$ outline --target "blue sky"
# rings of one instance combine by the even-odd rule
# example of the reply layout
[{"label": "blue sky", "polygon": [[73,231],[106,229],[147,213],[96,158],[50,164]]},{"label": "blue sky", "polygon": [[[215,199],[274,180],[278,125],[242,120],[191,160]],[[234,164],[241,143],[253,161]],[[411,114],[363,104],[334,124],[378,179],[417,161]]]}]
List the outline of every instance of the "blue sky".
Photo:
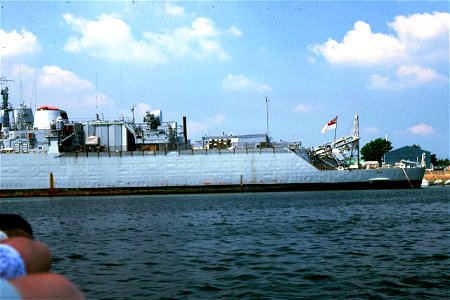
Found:
[{"label": "blue sky", "polygon": [[16,81],[8,83],[11,101],[15,106],[24,103],[29,106],[52,105],[65,109],[72,120],[94,118],[96,111],[106,119],[119,119],[121,115],[131,118],[131,108],[134,104],[138,121],[147,110],[162,109],[164,121],[181,121],[183,116],[187,116],[189,137],[194,141],[206,134],[231,133],[235,134],[262,133],[266,131],[266,96],[269,100],[269,132],[274,140],[302,141],[303,146],[317,146],[333,139],[333,132],[320,133],[325,123],[338,116],[337,136],[350,134],[354,114],[359,114],[362,145],[374,139],[387,136],[395,148],[416,144],[442,158],[449,158],[449,5],[447,1],[312,1],[152,2],[136,1],[26,1],[2,1],[0,39],[1,76]]}]

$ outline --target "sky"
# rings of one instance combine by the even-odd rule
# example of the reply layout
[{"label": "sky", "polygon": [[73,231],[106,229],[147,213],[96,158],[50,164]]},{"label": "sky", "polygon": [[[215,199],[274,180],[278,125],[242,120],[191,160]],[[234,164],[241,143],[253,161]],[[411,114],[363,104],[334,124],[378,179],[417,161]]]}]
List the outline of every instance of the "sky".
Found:
[{"label": "sky", "polygon": [[105,119],[131,118],[133,106],[136,120],[140,122],[146,111],[162,109],[163,121],[181,122],[186,115],[188,136],[193,142],[205,135],[268,133],[273,139],[300,142],[306,147],[317,146],[334,140],[334,131],[321,132],[324,125],[338,115],[337,137],[352,134],[354,114],[359,114],[361,145],[378,138],[388,138],[394,149],[415,144],[443,159],[449,157],[449,29],[450,17],[448,1],[198,1],[163,2],[159,1],[3,1],[1,5],[0,24],[0,76],[15,81],[3,82],[10,89],[10,102],[15,106],[22,104],[35,108],[44,105],[55,106],[67,111],[71,121],[94,119],[96,114]]}]

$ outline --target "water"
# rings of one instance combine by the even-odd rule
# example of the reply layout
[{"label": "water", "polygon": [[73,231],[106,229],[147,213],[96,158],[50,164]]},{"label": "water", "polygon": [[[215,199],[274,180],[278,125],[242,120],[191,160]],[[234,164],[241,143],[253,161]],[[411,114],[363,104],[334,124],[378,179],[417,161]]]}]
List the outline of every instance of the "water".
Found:
[{"label": "water", "polygon": [[0,212],[20,213],[33,225],[36,238],[46,242],[53,251],[53,270],[63,274],[76,283],[89,299],[237,299],[310,299],[314,298],[439,299],[450,297],[450,199],[450,188],[435,187],[416,190],[341,191],[240,194],[219,194],[142,196],[40,198],[24,199],[0,199]]}]

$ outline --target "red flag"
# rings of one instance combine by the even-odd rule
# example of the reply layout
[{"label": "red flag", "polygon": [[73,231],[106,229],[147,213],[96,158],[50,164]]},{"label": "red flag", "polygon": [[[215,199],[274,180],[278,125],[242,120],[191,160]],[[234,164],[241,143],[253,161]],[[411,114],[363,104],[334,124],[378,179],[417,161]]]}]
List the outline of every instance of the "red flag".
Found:
[{"label": "red flag", "polygon": [[337,125],[337,117],[335,117],[335,118],[328,122],[323,128],[321,132],[324,133],[328,130],[333,129],[335,129]]}]

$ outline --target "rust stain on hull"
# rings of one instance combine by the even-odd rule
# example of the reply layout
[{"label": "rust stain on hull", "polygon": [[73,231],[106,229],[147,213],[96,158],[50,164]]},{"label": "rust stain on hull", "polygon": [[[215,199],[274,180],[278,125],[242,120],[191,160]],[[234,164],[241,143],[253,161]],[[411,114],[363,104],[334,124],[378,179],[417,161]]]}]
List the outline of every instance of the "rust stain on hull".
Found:
[{"label": "rust stain on hull", "polygon": [[120,195],[159,194],[180,194],[203,193],[230,193],[253,192],[268,192],[291,191],[337,190],[383,189],[398,189],[411,188],[411,184],[415,188],[421,188],[421,181],[410,181],[405,181],[369,183],[371,182],[349,183],[329,183],[299,184],[264,184],[242,185],[216,185],[194,186],[164,187],[150,187],[144,188],[140,187],[130,188],[106,188],[84,189],[60,189],[56,188],[27,190],[0,190],[0,198],[13,197],[37,197],[80,196]]}]

